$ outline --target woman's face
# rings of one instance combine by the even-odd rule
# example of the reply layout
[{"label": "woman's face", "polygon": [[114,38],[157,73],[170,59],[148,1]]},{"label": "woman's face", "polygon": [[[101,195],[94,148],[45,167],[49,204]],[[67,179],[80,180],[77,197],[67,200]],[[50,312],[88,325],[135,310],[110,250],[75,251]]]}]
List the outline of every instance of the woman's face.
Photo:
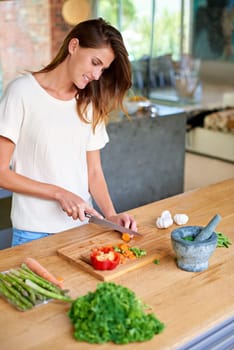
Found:
[{"label": "woman's face", "polygon": [[68,57],[68,73],[71,80],[79,89],[84,89],[88,83],[94,80],[98,80],[105,69],[109,67],[115,57],[112,49],[110,46],[99,48],[84,48],[80,47],[78,39],[72,38],[69,44],[69,51],[70,55]]}]

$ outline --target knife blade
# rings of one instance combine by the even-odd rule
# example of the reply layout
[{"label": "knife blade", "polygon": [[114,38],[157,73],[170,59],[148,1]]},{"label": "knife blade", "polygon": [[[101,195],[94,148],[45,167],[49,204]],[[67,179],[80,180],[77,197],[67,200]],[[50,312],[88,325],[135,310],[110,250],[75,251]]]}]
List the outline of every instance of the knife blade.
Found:
[{"label": "knife blade", "polygon": [[89,223],[93,223],[99,225],[110,228],[110,229],[115,230],[122,233],[126,232],[130,234],[131,235],[140,236],[138,237],[143,237],[143,235],[137,232],[114,223],[105,219],[101,219],[93,215],[88,214],[86,213],[85,215],[88,219],[89,217]]}]

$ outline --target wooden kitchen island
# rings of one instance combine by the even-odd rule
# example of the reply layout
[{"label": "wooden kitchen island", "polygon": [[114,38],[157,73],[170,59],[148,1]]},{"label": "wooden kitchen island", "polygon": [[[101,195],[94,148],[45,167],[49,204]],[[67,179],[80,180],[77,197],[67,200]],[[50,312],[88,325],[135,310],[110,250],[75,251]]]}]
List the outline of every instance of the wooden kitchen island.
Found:
[{"label": "wooden kitchen island", "polygon": [[[163,332],[147,342],[122,345],[122,349],[140,349],[144,350],[201,349],[209,350],[215,348],[210,345],[213,338],[216,343],[223,337],[222,344],[214,349],[234,349],[233,327],[234,303],[234,178],[211,186],[198,189],[134,209],[130,211],[136,217],[139,231],[155,233],[154,247],[159,256],[160,263],[156,266],[153,262],[114,279],[113,282],[123,285],[134,291],[139,298],[152,307],[152,311],[166,326]],[[91,349],[117,349],[121,346],[110,343],[99,345],[78,342],[73,339],[73,330],[67,315],[69,305],[59,302],[51,302],[26,312],[19,312],[1,298],[0,301],[0,350],[53,349],[78,349],[82,350]],[[20,246],[0,251],[0,270],[3,271],[19,266],[25,257],[34,257],[54,274],[65,278],[65,288],[70,289],[70,295],[75,298],[95,290],[97,283],[101,282],[75,265],[68,262],[56,253],[58,249],[75,242],[82,242],[88,238],[95,240],[107,231],[93,224],[88,225]],[[156,229],[155,220],[163,210],[170,210],[172,214],[181,213],[186,213],[190,218],[187,225],[206,225],[215,214],[219,213],[222,219],[217,228],[231,239],[233,243],[229,248],[217,248],[211,258],[208,270],[194,273],[181,270],[176,266],[175,255],[172,249],[170,238],[171,231],[178,226],[174,225],[167,229]],[[118,233],[110,232],[114,239]]]}]

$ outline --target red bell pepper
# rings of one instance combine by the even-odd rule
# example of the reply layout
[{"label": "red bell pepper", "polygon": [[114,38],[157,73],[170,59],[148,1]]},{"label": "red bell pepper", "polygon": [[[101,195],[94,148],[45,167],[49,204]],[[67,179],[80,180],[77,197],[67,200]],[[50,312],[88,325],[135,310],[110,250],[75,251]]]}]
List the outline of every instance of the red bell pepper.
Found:
[{"label": "red bell pepper", "polygon": [[99,248],[94,248],[90,256],[91,263],[93,267],[97,270],[111,270],[117,267],[117,266],[120,262],[120,255],[119,253],[115,251],[113,247],[103,247]]}]

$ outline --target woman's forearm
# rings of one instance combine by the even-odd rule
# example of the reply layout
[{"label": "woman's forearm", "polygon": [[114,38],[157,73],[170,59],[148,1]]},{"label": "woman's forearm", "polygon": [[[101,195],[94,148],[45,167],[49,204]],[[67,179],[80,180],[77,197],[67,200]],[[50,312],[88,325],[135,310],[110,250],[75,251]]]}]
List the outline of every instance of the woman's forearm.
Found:
[{"label": "woman's forearm", "polygon": [[54,200],[56,199],[57,192],[59,192],[59,187],[34,180],[16,173],[13,170],[9,169],[6,170],[0,169],[0,187],[8,190],[12,192],[33,196],[45,199]]}]

